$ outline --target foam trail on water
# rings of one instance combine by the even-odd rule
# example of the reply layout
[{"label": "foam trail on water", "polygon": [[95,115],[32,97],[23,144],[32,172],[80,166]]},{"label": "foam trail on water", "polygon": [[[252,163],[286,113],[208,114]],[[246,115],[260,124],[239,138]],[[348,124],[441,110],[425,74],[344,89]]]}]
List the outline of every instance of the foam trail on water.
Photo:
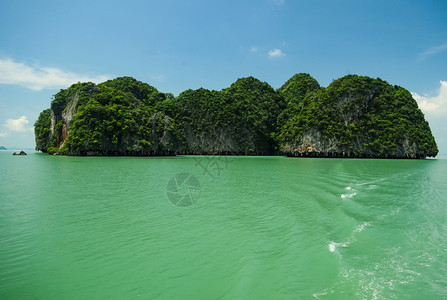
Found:
[{"label": "foam trail on water", "polygon": [[352,186],[349,186],[345,187],[346,192],[347,191],[351,191],[351,193],[345,193],[341,194],[341,198],[343,199],[352,198],[357,195],[356,190],[351,187]]},{"label": "foam trail on water", "polygon": [[353,233],[357,233],[362,232],[365,228],[366,227],[371,225],[371,223],[369,222],[364,222],[364,223],[358,226],[354,229]]},{"label": "foam trail on water", "polygon": [[[320,296],[324,296],[328,295],[328,289],[324,289],[323,291],[316,293],[315,292],[312,296],[317,299],[320,299]],[[331,292],[332,294],[332,291]]]},{"label": "foam trail on water", "polygon": [[355,192],[353,193],[345,194],[341,194],[341,198],[343,199],[352,198],[358,194]]},{"label": "foam trail on water", "polygon": [[328,246],[330,252],[334,253],[338,247],[347,247],[352,243],[356,241],[356,234],[362,232],[366,227],[371,226],[371,223],[369,222],[365,222],[355,227],[351,234],[348,238],[346,242],[340,243],[336,243],[338,242],[331,241]]},{"label": "foam trail on water", "polygon": [[337,247],[348,247],[348,245],[352,242],[341,243],[337,243],[333,241],[329,244],[329,251],[332,252],[332,253],[336,251]]},{"label": "foam trail on water", "polygon": [[329,251],[331,252],[335,252],[336,247],[335,243],[336,244],[335,242],[331,242],[329,245]]},{"label": "foam trail on water", "polygon": [[387,178],[382,178],[380,179],[379,179],[372,181],[362,183],[358,183],[355,185],[361,186],[366,185],[370,185],[370,186],[382,181],[387,180]]}]

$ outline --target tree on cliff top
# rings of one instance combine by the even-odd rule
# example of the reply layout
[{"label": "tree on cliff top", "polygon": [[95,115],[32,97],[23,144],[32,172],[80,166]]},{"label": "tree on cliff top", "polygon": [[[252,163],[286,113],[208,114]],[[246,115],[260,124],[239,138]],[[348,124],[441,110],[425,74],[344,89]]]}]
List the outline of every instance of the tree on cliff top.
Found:
[{"label": "tree on cliff top", "polygon": [[252,139],[258,153],[272,154],[276,152],[276,142],[275,137],[277,133],[277,127],[276,125],[278,116],[285,106],[283,97],[279,94],[267,83],[259,80],[253,77],[240,78],[228,88],[222,91],[222,96],[226,103],[231,103],[231,108],[236,126],[243,128],[247,128],[251,133]]},{"label": "tree on cliff top", "polygon": [[287,103],[294,103],[298,105],[300,104],[308,92],[320,89],[320,85],[319,85],[318,81],[308,74],[306,73],[298,73],[293,76],[277,90],[284,98]]},{"label": "tree on cliff top", "polygon": [[303,101],[306,95],[311,92],[319,90],[320,88],[319,82],[307,73],[298,73],[293,76],[283,85],[277,90],[279,94],[283,97],[286,105],[285,109],[279,114],[277,122],[278,129],[279,133],[286,122],[286,121],[299,113],[303,106]]}]

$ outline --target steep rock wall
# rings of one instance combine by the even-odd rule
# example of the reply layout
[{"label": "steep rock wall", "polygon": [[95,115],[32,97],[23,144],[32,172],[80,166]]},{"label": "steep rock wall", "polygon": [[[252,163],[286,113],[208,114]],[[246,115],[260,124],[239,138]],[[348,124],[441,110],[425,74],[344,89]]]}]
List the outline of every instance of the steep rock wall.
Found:
[{"label": "steep rock wall", "polygon": [[288,135],[283,135],[283,143],[281,149],[289,156],[348,157],[395,158],[424,158],[428,156],[437,156],[437,147],[429,127],[411,94],[403,88],[391,85],[379,79],[350,75],[335,81],[327,88],[309,95],[304,100],[305,105],[295,118],[289,120],[284,130]]}]

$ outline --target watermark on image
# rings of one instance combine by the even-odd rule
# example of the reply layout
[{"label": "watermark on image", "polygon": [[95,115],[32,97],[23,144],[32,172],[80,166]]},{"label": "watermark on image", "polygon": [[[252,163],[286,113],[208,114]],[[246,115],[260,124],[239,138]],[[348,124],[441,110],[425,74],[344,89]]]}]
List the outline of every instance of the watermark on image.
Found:
[{"label": "watermark on image", "polygon": [[[181,207],[191,206],[199,199],[201,191],[201,187],[199,179],[195,176],[189,173],[179,173],[179,174],[172,176],[169,181],[166,188],[167,196],[169,201],[176,206]],[[228,155],[218,156],[220,155],[203,155],[205,156],[192,157],[196,163],[195,166],[201,168],[203,172],[202,175],[208,178],[213,182],[221,175],[223,171],[227,169],[229,165],[232,161]],[[237,154],[238,153],[229,147],[227,153]],[[218,140],[224,145],[222,138]]]},{"label": "watermark on image", "polygon": [[189,206],[195,203],[198,199],[200,197],[201,189],[200,183],[197,178],[193,175],[188,173],[180,173],[170,178],[166,188],[167,196],[169,201],[176,206],[183,207]]},{"label": "watermark on image", "polygon": [[200,167],[203,171],[203,175],[207,176],[211,178],[211,181],[213,181],[222,174],[220,172],[228,168],[228,164],[233,161],[231,160],[230,160],[228,156],[204,156],[202,157],[193,157],[196,162],[196,166]]}]

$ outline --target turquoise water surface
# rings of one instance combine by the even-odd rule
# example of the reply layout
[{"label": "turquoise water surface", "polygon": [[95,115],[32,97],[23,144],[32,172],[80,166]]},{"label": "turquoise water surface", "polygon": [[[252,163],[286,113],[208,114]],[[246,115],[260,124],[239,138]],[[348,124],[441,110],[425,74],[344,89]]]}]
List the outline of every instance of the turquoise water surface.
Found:
[{"label": "turquoise water surface", "polygon": [[149,157],[57,157],[39,153],[30,153],[26,156],[12,156],[10,151],[0,151],[0,299],[447,299],[447,160],[380,160],[265,157],[213,157],[207,156]]}]

